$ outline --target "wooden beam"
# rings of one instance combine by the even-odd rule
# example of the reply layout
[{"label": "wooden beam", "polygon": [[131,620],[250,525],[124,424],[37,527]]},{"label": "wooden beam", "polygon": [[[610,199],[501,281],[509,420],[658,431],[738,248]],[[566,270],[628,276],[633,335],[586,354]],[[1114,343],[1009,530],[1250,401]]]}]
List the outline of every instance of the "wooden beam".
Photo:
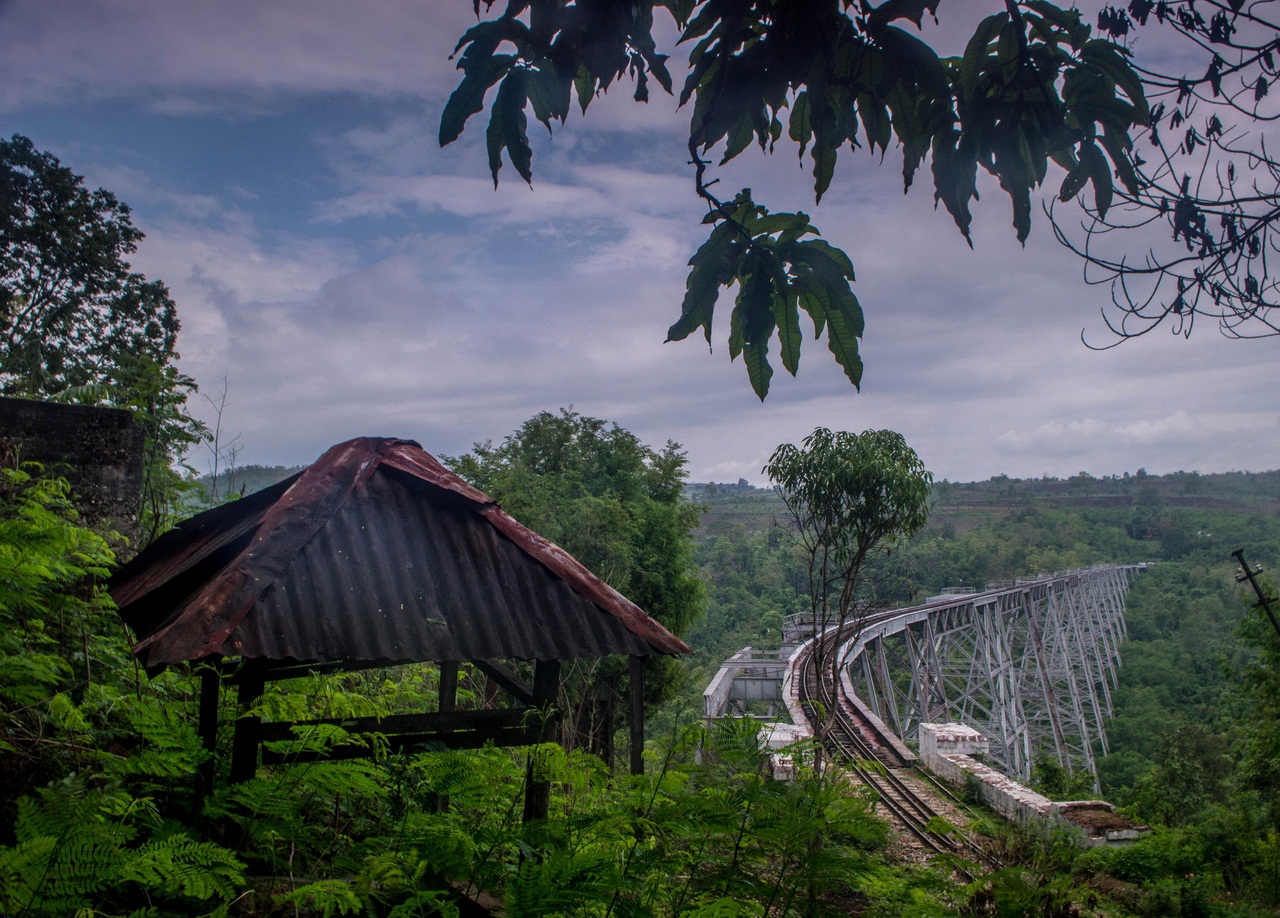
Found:
[{"label": "wooden beam", "polygon": [[534,698],[535,689],[520,679],[517,674],[496,660],[473,660],[472,665],[487,675],[490,679],[523,704],[531,707],[536,706]]},{"label": "wooden beam", "polygon": [[[491,744],[504,747],[525,746],[538,742],[540,738],[540,728],[534,725],[520,724],[472,731],[462,730],[382,735],[387,751],[397,754],[419,751],[421,747],[457,749],[475,749]],[[364,743],[353,743],[320,750],[280,751],[263,748],[261,755],[262,762],[266,765],[372,757],[373,752]]]},{"label": "wooden beam", "polygon": [[383,717],[334,718],[292,722],[271,722],[260,724],[258,735],[262,743],[296,739],[295,729],[319,726],[339,726],[351,733],[370,733],[388,735],[415,733],[447,733],[453,731],[471,731],[491,729],[503,729],[526,725],[541,727],[536,712],[519,709],[497,709],[488,711],[474,710],[391,715]]}]

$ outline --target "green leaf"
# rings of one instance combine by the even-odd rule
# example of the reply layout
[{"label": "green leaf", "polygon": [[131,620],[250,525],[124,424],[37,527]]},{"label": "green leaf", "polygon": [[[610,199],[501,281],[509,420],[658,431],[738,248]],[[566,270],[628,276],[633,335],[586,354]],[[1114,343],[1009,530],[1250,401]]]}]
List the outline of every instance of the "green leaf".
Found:
[{"label": "green leaf", "polygon": [[555,72],[548,62],[546,66],[529,72],[526,85],[529,101],[533,108],[535,116],[551,133],[551,120],[558,120],[563,124],[568,115],[572,96],[572,80]]},{"label": "green leaf", "polygon": [[799,293],[789,282],[783,288],[786,292],[775,305],[775,316],[777,323],[780,350],[784,368],[794,377],[797,373],[800,355],[802,336],[799,319],[798,301]]},{"label": "green leaf", "polygon": [[730,131],[724,155],[720,161],[720,165],[724,165],[741,153],[751,142],[754,136],[753,124],[750,115],[744,113],[735,123]]},{"label": "green leaf", "polygon": [[829,349],[855,386],[859,386],[863,365],[858,352],[858,339],[864,332],[863,312],[849,285],[853,278],[853,266],[845,253],[820,239],[795,243],[788,252],[793,264],[792,288],[796,291],[798,305],[809,313],[814,322],[816,336],[826,330]]},{"label": "green leaf", "polygon": [[800,91],[792,103],[788,126],[788,132],[791,139],[799,144],[799,155],[802,159],[812,137],[813,131],[810,119],[810,108],[809,95],[807,91]]},{"label": "green leaf", "polygon": [[926,12],[935,16],[940,0],[885,0],[879,6],[872,10],[868,17],[868,24],[873,28],[882,27],[895,20],[908,19],[918,27],[922,25],[923,16]]},{"label": "green leaf", "polygon": [[1136,110],[1136,118],[1142,125],[1149,123],[1150,113],[1141,79],[1124,58],[1129,55],[1128,50],[1121,48],[1106,40],[1094,39],[1086,43],[1081,52],[1081,60],[1098,68],[1124,92]]},{"label": "green leaf", "polygon": [[594,98],[595,86],[595,79],[585,65],[581,65],[576,74],[573,81],[581,112],[585,114],[591,102]]},{"label": "green leaf", "polygon": [[953,129],[935,136],[933,145],[932,166],[935,189],[935,201],[941,201],[972,248],[970,229],[972,218],[969,202],[977,198],[976,183],[977,160],[972,141],[966,140],[959,131]]},{"label": "green leaf", "polygon": [[803,253],[802,258],[814,268],[831,274],[831,283],[833,287],[839,285],[836,275],[845,280],[844,289],[848,289],[848,284],[856,280],[854,267],[846,252],[820,239],[796,243],[796,250]]},{"label": "green leaf", "polygon": [[734,230],[726,223],[720,223],[689,261],[691,269],[687,281],[680,319],[669,328],[666,342],[682,340],[699,327],[704,328],[706,340],[710,344],[712,319],[720,288],[726,277],[736,276],[736,267],[731,256],[731,246],[734,240]]},{"label": "green leaf", "polygon": [[504,144],[504,128],[500,110],[496,105],[490,115],[490,119],[486,131],[486,147],[489,167],[496,188],[498,184],[498,173],[502,166],[502,158],[501,154]]},{"label": "green leaf", "polygon": [[1132,194],[1138,194],[1140,190],[1140,182],[1131,159],[1127,134],[1120,139],[1108,131],[1098,137],[1108,153],[1117,174],[1125,188]]},{"label": "green leaf", "polygon": [[492,55],[482,62],[468,67],[465,76],[448,100],[441,118],[439,140],[441,146],[449,145],[460,136],[468,119],[473,115],[483,110],[485,95],[490,88],[507,74],[514,62],[514,55]]},{"label": "green leaf", "polygon": [[773,371],[767,359],[767,338],[760,343],[747,345],[744,349],[743,358],[747,369],[749,380],[753,390],[763,403],[767,395]]},{"label": "green leaf", "polygon": [[1081,164],[1088,169],[1094,187],[1095,205],[1100,218],[1105,218],[1113,197],[1113,187],[1110,168],[1107,160],[1094,142],[1081,144],[1080,153]]},{"label": "green leaf", "polygon": [[837,158],[837,150],[822,143],[816,143],[812,152],[815,199],[815,203],[820,202],[823,195],[828,188],[832,179]]},{"label": "green leaf", "polygon": [[813,318],[816,336],[826,331],[828,348],[855,387],[859,387],[863,366],[858,350],[858,340],[863,330],[863,317],[861,308],[852,292],[826,283],[821,275],[806,264],[797,266],[793,286],[798,294],[798,302]]},{"label": "green leaf", "polygon": [[965,102],[971,101],[975,93],[978,79],[988,56],[988,47],[1003,25],[1008,22],[1008,15],[1004,13],[997,13],[988,17],[981,22],[968,42],[960,66],[959,86],[961,99]]},{"label": "green leaf", "polygon": [[1087,183],[1090,172],[1089,168],[1084,161],[1080,159],[1064,179],[1059,191],[1059,199],[1064,202],[1070,202]]},{"label": "green leaf", "polygon": [[[527,183],[531,183],[531,151],[527,136],[527,117],[524,110],[528,100],[526,88],[528,70],[516,69],[511,71],[501,84],[495,103],[495,114],[501,114],[502,132],[502,141],[506,148],[509,159],[519,174]],[[498,174],[495,170],[493,174],[496,183]]]}]

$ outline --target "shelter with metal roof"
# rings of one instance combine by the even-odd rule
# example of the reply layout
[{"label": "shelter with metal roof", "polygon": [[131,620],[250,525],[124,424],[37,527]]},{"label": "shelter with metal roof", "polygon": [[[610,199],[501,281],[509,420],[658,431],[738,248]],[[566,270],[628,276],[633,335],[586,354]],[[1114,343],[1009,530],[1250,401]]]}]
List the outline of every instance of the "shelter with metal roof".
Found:
[{"label": "shelter with metal roof", "polygon": [[[651,654],[681,654],[690,648],[561,549],[504,513],[497,503],[448,470],[412,440],[360,437],[330,448],[315,464],[283,482],[191,518],[152,543],[112,578],[111,593],[136,638],[135,655],[152,674],[170,665],[207,661],[201,697],[201,734],[211,751],[216,741],[218,691],[225,674],[237,682],[241,706],[247,707],[262,693],[264,682],[317,671],[358,669],[415,662],[440,663],[440,703],[436,712],[389,717],[370,723],[343,722],[348,729],[377,731],[402,750],[428,741],[455,748],[484,744],[520,745],[549,739],[561,661],[621,654],[632,658],[630,695],[632,768],[638,771],[643,740],[640,659]],[[520,702],[514,709],[456,711],[458,663],[469,661]],[[292,724],[260,724],[252,717],[238,718],[232,753],[232,780],[253,776],[262,741],[289,737]],[[526,684],[502,660],[535,660],[533,685]]]}]

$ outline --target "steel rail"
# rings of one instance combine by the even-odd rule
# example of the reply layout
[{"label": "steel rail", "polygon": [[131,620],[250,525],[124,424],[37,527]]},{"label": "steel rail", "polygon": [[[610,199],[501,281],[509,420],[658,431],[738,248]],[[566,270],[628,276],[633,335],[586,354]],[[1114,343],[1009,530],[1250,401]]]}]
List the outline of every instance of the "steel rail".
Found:
[{"label": "steel rail", "polygon": [[[828,749],[840,757],[842,765],[876,793],[894,819],[926,848],[937,854],[964,855],[990,869],[997,869],[1004,866],[966,833],[957,828],[957,835],[939,833],[928,827],[936,819],[946,820],[919,794],[904,782],[874,746],[863,737],[856,711],[845,696],[844,685],[833,686],[826,672],[820,679],[812,650],[814,642],[809,642],[796,661],[801,677],[798,682],[799,698],[805,715],[813,719],[815,702],[834,715],[826,737]],[[934,781],[958,806],[965,806],[961,800]],[[958,873],[971,876],[971,872],[957,865]],[[833,638],[829,635],[818,639],[829,641]]]},{"label": "steel rail", "polygon": [[873,790],[898,822],[922,844],[936,853],[956,853],[960,847],[952,837],[929,830],[928,823],[939,815],[882,762],[873,747],[862,737],[841,693],[830,685],[830,680],[820,678],[811,652],[807,651],[801,661],[800,700],[807,713],[813,714],[815,702],[822,705],[832,720],[825,736],[830,749],[840,756],[843,765],[854,772],[862,782]]}]

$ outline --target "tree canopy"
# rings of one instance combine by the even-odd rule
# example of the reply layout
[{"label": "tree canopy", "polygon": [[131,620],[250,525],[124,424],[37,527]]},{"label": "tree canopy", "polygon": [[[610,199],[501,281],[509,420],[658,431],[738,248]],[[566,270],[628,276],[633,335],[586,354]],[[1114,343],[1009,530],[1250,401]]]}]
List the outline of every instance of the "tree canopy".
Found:
[{"label": "tree canopy", "polygon": [[165,285],[133,271],[126,259],[144,236],[132,223],[129,207],[103,188],[90,192],[80,177],[49,153],[36,150],[29,138],[18,135],[0,142],[0,391],[13,396],[48,397],[75,387],[118,382],[123,358],[146,359],[165,367],[174,359],[179,324],[175,305]]},{"label": "tree canopy", "polygon": [[678,635],[684,635],[701,609],[703,587],[691,570],[692,547],[691,530],[698,525],[698,509],[683,498],[686,459],[678,444],[670,443],[656,451],[619,426],[569,409],[536,414],[496,446],[492,442],[476,443],[471,453],[444,459],[453,470],[500,502],[505,510],[527,526],[556,543]]},{"label": "tree canopy", "polygon": [[176,369],[177,309],[164,283],[135,272],[125,258],[135,251],[144,234],[132,224],[130,208],[105,189],[87,190],[83,179],[50,153],[37,150],[28,138],[18,135],[0,143],[0,394],[117,407],[131,411],[145,432],[144,483],[139,517],[143,544],[171,526],[188,489],[175,468],[190,447],[206,438],[206,427],[187,413],[186,403],[197,384]]},{"label": "tree canopy", "polygon": [[689,51],[688,72],[678,98],[690,111],[688,150],[696,194],[706,202],[710,237],[693,256],[679,319],[670,327],[667,340],[680,340],[700,329],[709,341],[720,288],[738,287],[730,318],[729,357],[742,354],[753,390],[764,399],[773,373],[768,351],[775,336],[785,369],[794,375],[799,365],[802,310],[855,387],[861,380],[862,307],[851,289],[855,268],[846,253],[816,238],[818,231],[805,213],[771,213],[746,189],[727,202],[713,194],[713,172],[754,144],[768,152],[789,140],[811,163],[816,201],[829,189],[841,150],[863,148],[883,156],[893,146],[901,155],[905,189],[929,160],[935,197],[968,240],[980,170],[994,177],[1011,204],[1016,238],[1025,241],[1032,225],[1032,194],[1049,182],[1051,161],[1063,170],[1054,182],[1063,201],[1091,188],[1092,211],[1105,218],[1119,187],[1132,197],[1141,193],[1131,134],[1150,119],[1143,85],[1125,47],[1095,36],[1080,14],[1044,0],[1009,0],[978,24],[960,56],[945,57],[911,31],[941,7],[941,0],[829,0],[819,3],[760,0],[643,0],[623,5],[610,0],[512,0],[499,16],[474,25],[457,43],[462,80],[444,108],[438,137],[442,146],[455,141],[495,88],[485,137],[490,171],[496,183],[505,158],[525,181],[532,181],[532,150],[527,133],[527,110],[548,128],[567,120],[574,98],[584,114],[595,97],[626,77],[634,81],[634,99],[647,102],[650,79],[671,94],[675,82],[654,36],[655,14],[661,10],[672,19]]}]

